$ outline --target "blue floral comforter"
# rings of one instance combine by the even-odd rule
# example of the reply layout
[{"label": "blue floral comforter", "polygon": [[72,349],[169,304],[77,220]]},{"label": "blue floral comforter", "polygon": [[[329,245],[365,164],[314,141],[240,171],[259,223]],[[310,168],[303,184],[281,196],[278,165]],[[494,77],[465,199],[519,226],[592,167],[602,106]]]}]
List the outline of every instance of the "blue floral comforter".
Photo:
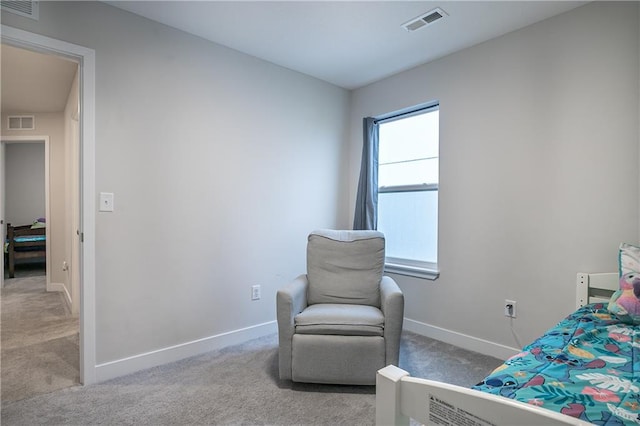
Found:
[{"label": "blue floral comforter", "polygon": [[507,397],[579,418],[597,425],[623,425],[640,424],[640,337],[639,328],[623,323],[607,311],[605,304],[589,304],[577,310],[495,370],[483,381],[474,387],[474,389]]}]

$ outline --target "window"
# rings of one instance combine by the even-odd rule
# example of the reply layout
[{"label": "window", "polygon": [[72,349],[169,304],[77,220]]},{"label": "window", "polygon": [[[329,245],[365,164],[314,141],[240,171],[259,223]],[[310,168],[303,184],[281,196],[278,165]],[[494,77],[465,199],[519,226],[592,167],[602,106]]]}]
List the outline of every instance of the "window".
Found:
[{"label": "window", "polygon": [[434,279],[438,277],[437,262],[439,156],[439,105],[430,105],[378,120],[379,131],[378,184],[378,229],[384,233],[386,238],[386,271],[425,278]]}]

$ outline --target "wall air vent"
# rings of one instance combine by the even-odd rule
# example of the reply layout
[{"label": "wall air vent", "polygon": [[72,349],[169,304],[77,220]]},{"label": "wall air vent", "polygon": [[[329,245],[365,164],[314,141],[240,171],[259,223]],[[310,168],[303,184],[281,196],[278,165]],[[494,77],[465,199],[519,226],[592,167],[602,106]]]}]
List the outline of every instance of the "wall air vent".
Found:
[{"label": "wall air vent", "polygon": [[31,115],[16,115],[12,116],[8,116],[8,130],[35,130],[35,116]]},{"label": "wall air vent", "polygon": [[407,22],[402,25],[407,31],[411,32],[416,30],[427,26],[434,23],[448,15],[445,11],[440,8],[436,8]]},{"label": "wall air vent", "polygon": [[9,12],[36,20],[40,19],[39,18],[39,1],[15,0],[2,0],[0,2],[1,10]]}]

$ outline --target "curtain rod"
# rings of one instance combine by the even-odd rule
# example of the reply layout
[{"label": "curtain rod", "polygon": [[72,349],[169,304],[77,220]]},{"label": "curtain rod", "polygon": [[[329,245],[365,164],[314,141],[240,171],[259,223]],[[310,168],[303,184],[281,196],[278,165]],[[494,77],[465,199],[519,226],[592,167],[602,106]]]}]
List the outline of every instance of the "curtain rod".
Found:
[{"label": "curtain rod", "polygon": [[428,103],[430,104],[425,104],[415,107],[408,108],[403,110],[396,111],[378,118],[374,118],[374,123],[378,124],[382,122],[391,121],[401,118],[405,118],[414,115],[431,110],[435,110],[439,108],[439,103]]}]

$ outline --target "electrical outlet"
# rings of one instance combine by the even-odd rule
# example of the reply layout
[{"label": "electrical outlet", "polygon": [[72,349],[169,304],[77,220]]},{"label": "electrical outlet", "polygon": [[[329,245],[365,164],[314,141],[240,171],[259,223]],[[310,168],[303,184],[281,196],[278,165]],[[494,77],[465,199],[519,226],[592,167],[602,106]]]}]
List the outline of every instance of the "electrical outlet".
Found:
[{"label": "electrical outlet", "polygon": [[505,299],[504,306],[504,316],[512,318],[516,318],[516,301],[510,300]]},{"label": "electrical outlet", "polygon": [[260,285],[254,285],[253,287],[252,285],[251,298],[253,300],[259,300],[261,297],[261,289]]}]

